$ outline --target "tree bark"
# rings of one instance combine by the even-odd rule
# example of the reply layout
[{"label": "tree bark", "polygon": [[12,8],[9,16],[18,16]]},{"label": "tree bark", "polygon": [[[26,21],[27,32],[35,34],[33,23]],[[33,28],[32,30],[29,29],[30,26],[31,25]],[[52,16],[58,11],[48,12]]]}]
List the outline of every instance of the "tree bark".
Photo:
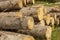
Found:
[{"label": "tree bark", "polygon": [[0,40],[36,40],[31,36],[22,34],[11,32],[4,31],[0,31]]},{"label": "tree bark", "polygon": [[44,19],[43,18],[44,13],[43,8],[44,10],[44,6],[42,6],[38,5],[40,6],[35,6],[22,8],[20,11],[22,12],[24,16],[33,16],[31,17],[38,18],[40,20]]},{"label": "tree bark", "polygon": [[7,0],[3,1],[3,0],[0,2],[0,11],[5,11],[15,9],[19,9],[23,7],[23,5],[22,0]]},{"label": "tree bark", "polygon": [[[28,16],[29,17],[25,16],[23,17],[22,13],[20,12],[5,12],[7,13],[2,12],[1,14],[0,12],[0,28],[5,29],[33,29],[34,27],[34,21],[32,17]],[[32,25],[31,26],[31,24],[32,24]],[[22,27],[22,25],[23,25],[23,26]]]},{"label": "tree bark", "polygon": [[20,33],[31,35],[35,37],[46,37],[47,40],[51,38],[52,28],[50,26],[46,26],[36,25],[35,24],[34,29],[30,30],[19,30]]}]

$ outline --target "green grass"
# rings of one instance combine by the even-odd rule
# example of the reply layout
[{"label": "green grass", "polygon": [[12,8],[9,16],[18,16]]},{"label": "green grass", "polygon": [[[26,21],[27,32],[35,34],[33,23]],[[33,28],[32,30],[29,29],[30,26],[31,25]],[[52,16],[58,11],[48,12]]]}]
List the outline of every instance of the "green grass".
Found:
[{"label": "green grass", "polygon": [[60,27],[58,28],[57,28],[53,31],[52,36],[52,40],[60,40]]}]

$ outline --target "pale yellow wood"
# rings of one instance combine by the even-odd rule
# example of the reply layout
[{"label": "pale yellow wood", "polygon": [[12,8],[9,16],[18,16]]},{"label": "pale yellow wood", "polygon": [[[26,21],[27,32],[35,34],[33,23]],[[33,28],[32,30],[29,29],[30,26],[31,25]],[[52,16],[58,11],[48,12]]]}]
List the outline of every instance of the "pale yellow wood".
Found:
[{"label": "pale yellow wood", "polygon": [[44,6],[41,6],[38,10],[38,19],[41,20],[43,19],[44,11],[43,13]]}]

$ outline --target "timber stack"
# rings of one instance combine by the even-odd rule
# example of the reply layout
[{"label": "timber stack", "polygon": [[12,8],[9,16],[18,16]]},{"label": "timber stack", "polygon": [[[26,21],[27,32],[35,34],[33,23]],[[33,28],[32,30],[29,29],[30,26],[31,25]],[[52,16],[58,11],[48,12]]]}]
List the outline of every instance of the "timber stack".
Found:
[{"label": "timber stack", "polygon": [[[43,5],[38,5],[28,6],[28,4],[35,4],[35,0],[0,0],[0,30],[1,28],[0,32],[0,36],[1,34],[0,39],[3,40],[35,40],[36,37],[40,38],[44,37],[42,38],[45,38],[45,40],[51,40],[51,35],[53,30],[51,29],[54,27],[56,26],[54,26],[55,24],[58,25],[60,24],[60,11],[59,13],[60,10],[56,9],[52,7],[47,7]],[[57,10],[58,13],[56,13]],[[53,13],[52,11],[53,9]],[[15,30],[17,31],[14,31]],[[14,33],[15,32],[17,33]]]}]

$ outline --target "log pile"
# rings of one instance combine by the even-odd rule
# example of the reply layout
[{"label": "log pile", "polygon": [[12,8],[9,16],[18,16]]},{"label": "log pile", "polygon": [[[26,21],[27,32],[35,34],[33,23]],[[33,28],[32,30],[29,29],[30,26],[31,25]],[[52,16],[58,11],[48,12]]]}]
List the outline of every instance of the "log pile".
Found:
[{"label": "log pile", "polygon": [[31,16],[35,19],[36,17],[38,20],[42,20],[43,19],[44,11],[44,6],[34,6],[30,7],[27,7],[23,8],[20,10],[23,14],[25,16]]},{"label": "log pile", "polygon": [[[57,25],[59,25],[60,22],[60,14],[59,13],[54,13],[52,14],[50,11],[47,12],[47,10],[44,5],[36,5],[36,6],[27,6],[27,4],[32,3],[32,4],[35,4],[35,1],[34,0],[0,0],[0,29],[4,31],[0,31],[0,34],[1,35],[0,38],[1,40],[36,40],[33,37],[38,37],[38,38],[45,37],[46,38],[46,40],[51,40],[52,28],[51,27],[54,26],[55,23],[57,22]],[[12,32],[11,30],[17,30],[16,33],[12,33],[15,32],[15,31]],[[8,32],[10,30],[10,32]],[[30,35],[32,35],[30,36]],[[34,36],[32,37],[32,36]],[[6,38],[4,39],[4,38]],[[15,11],[14,11],[15,10]],[[19,34],[18,34],[19,33]],[[41,40],[41,39],[40,39]]]},{"label": "log pile", "polygon": [[56,23],[53,24],[58,25],[60,25],[60,7],[55,5],[56,6],[47,7],[46,5],[45,9],[47,9],[45,13],[51,14],[49,15],[54,18],[54,22]]}]

